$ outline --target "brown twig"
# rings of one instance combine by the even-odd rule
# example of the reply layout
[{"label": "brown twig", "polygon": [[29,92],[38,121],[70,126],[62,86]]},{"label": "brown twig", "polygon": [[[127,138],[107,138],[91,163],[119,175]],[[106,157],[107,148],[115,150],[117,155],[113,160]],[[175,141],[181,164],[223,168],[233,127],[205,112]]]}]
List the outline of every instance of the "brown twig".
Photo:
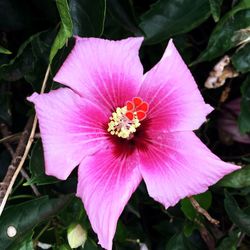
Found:
[{"label": "brown twig", "polygon": [[187,198],[190,200],[190,201],[192,205],[197,212],[201,214],[211,223],[215,225],[218,225],[220,222],[217,220],[211,217],[209,213],[203,208],[200,205],[195,199],[193,196],[191,196]]},{"label": "brown twig", "polygon": [[208,230],[207,229],[202,222],[196,219],[195,218],[195,223],[199,225],[199,231],[202,238],[206,244],[208,249],[210,250],[214,250],[215,248],[215,240]]},{"label": "brown twig", "polygon": [[21,135],[21,133],[16,134],[10,135],[0,139],[0,143],[11,142],[13,142],[19,140],[19,139]]},{"label": "brown twig", "polygon": [[[4,138],[10,136],[10,131],[8,129],[7,125],[5,123],[1,123],[0,126],[0,132],[1,134]],[[9,152],[11,155],[13,159],[15,154],[15,153],[11,146],[8,142],[4,141],[3,144]]]},{"label": "brown twig", "polygon": [[[3,143],[3,144],[6,143],[12,143],[17,142],[19,141],[22,134],[23,133],[15,133],[17,134],[13,134],[6,136],[5,137],[0,139],[0,144]],[[36,133],[34,136],[34,138],[40,138],[40,133]]]},{"label": "brown twig", "polygon": [[[1,183],[0,188],[0,216],[2,213],[13,186],[18,175],[21,170],[24,163],[28,154],[34,139],[35,132],[37,125],[37,117],[35,116],[34,118],[32,117],[29,119],[23,132],[19,142],[16,150],[15,157],[12,161],[11,165],[9,167],[6,175],[3,182]],[[46,72],[41,89],[41,90],[40,94],[44,92],[49,75],[50,71],[50,65],[49,65]]]},{"label": "brown twig", "polygon": [[[41,195],[37,188],[34,184],[29,184],[29,185],[33,191],[33,192],[37,197]],[[24,179],[29,182],[30,178],[27,172],[23,169],[20,170],[22,176],[23,176]]]},{"label": "brown twig", "polygon": [[23,152],[24,154],[25,147],[29,138],[31,128],[33,120],[33,117],[31,117],[27,123],[21,137],[17,147],[16,151],[13,156],[13,158],[10,165],[9,166],[6,174],[1,184],[0,189],[0,202],[2,203],[4,197],[10,182],[14,174],[14,173],[22,158]]},{"label": "brown twig", "polygon": [[[6,124],[2,123],[0,125],[0,131],[3,137],[8,136],[11,134]],[[8,142],[5,142],[3,143],[6,148],[9,152],[13,160],[15,157],[15,153],[12,147]],[[30,179],[29,175],[27,173],[24,169],[21,169],[21,174],[26,181],[29,181]],[[36,196],[40,196],[40,194],[37,188],[34,184],[31,184],[30,186]]]},{"label": "brown twig", "polygon": [[240,246],[246,235],[246,233],[241,232],[239,239],[237,243],[237,247],[241,247]]},{"label": "brown twig", "polygon": [[220,98],[219,102],[222,103],[224,103],[228,98],[231,90],[231,86],[229,85],[227,85],[224,90],[223,90],[221,95]]}]

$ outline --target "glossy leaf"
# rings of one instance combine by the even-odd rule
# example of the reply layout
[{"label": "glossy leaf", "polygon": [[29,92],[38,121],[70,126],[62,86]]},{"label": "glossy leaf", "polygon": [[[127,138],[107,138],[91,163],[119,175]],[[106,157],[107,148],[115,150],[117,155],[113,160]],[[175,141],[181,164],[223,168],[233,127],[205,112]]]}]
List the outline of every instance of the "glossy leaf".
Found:
[{"label": "glossy leaf", "polygon": [[211,12],[215,22],[218,22],[220,18],[220,14],[221,10],[220,9],[223,2],[223,0],[209,0],[210,4]]},{"label": "glossy leaf", "polygon": [[183,232],[186,237],[190,237],[195,229],[198,229],[198,226],[195,222],[187,220],[184,225],[183,230]]},{"label": "glossy leaf", "polygon": [[26,237],[18,243],[15,243],[15,245],[11,244],[14,245],[10,247],[10,250],[34,250],[34,246],[32,238],[33,234],[33,232],[29,233],[28,233]]},{"label": "glossy leaf", "polygon": [[250,71],[250,44],[248,44],[246,45],[235,53],[231,58],[233,66],[235,67],[238,72],[245,73]]},{"label": "glossy leaf", "polygon": [[[35,226],[44,221],[49,219],[56,214],[63,208],[68,205],[72,198],[71,194],[66,196],[63,196],[58,198],[50,199],[46,196],[26,202],[10,207],[4,211],[0,218],[0,249],[10,249],[23,239],[27,236],[27,233],[32,231]],[[7,229],[10,225],[16,228],[17,234],[13,237],[8,237],[7,233]]]},{"label": "glossy leaf", "polygon": [[226,176],[220,181],[217,184],[217,185],[222,187],[237,188],[242,188],[249,187],[250,185],[250,166],[246,167],[245,167]]},{"label": "glossy leaf", "polygon": [[242,97],[241,100],[241,109],[240,114],[238,120],[239,127],[241,132],[244,133],[250,132],[250,93],[250,75],[248,75],[241,88]]},{"label": "glossy leaf", "polygon": [[239,39],[237,37],[238,32],[243,29],[249,26],[250,20],[250,1],[246,0],[243,0],[223,17],[216,26],[211,35],[209,39],[207,47],[193,64],[198,63],[204,61],[208,61],[223,55],[227,51],[232,48],[236,46],[240,43]]},{"label": "glossy leaf", "polygon": [[83,224],[86,228],[87,226],[88,225],[84,224],[87,216],[82,202],[79,198],[75,197],[74,196],[71,202],[68,207],[59,214],[59,215],[61,219],[67,226],[71,224],[73,222],[78,222],[83,223]]},{"label": "glossy leaf", "polygon": [[218,246],[217,248],[216,246],[216,250],[236,250],[237,248],[237,244],[239,237],[239,231],[237,230],[229,234],[229,236],[224,238]]},{"label": "glossy leaf", "polygon": [[0,47],[0,54],[12,54],[12,52],[5,48],[1,46]]},{"label": "glossy leaf", "polygon": [[168,242],[166,248],[166,250],[192,250],[194,249],[189,243],[187,239],[182,233],[177,233],[179,234],[175,234]]},{"label": "glossy leaf", "polygon": [[84,250],[96,250],[100,249],[92,240],[88,238],[84,246]]},{"label": "glossy leaf", "polygon": [[0,79],[3,79],[9,81],[15,81],[21,79],[24,75],[26,73],[30,71],[33,66],[34,58],[34,57],[31,50],[31,41],[41,33],[38,33],[32,36],[23,43],[18,50],[17,54],[13,59],[8,62],[10,63],[2,64],[0,67]]},{"label": "glossy leaf", "polygon": [[106,13],[106,0],[70,0],[69,2],[70,14],[72,18],[73,26],[73,34],[76,35],[83,37],[97,37],[101,36],[103,32],[104,24]]},{"label": "glossy leaf", "polygon": [[[192,205],[188,198],[184,198],[186,199],[181,200],[181,209],[182,211],[189,220],[193,221],[197,216],[197,212]],[[210,191],[206,191],[208,192],[194,196],[194,197],[200,205],[203,208],[207,210],[211,205],[212,199],[212,195]]]},{"label": "glossy leaf", "polygon": [[72,36],[73,32],[73,26],[69,10],[69,6],[68,5],[67,0],[56,0],[56,2],[59,14],[60,14],[61,22],[60,29],[55,39],[51,48],[50,55],[49,59],[51,63],[58,50],[62,48],[70,37]]},{"label": "glossy leaf", "polygon": [[58,250],[71,250],[70,246],[68,244],[64,244],[60,246],[59,246]]},{"label": "glossy leaf", "polygon": [[1,78],[7,81],[15,81],[19,80],[23,78],[32,85],[35,91],[39,92],[41,87],[45,72],[49,62],[49,58],[50,48],[52,44],[53,40],[55,36],[55,29],[43,31],[32,36],[23,43],[20,47],[15,57],[7,63],[0,66],[0,78]]},{"label": "glossy leaf", "polygon": [[49,54],[51,45],[53,41],[55,34],[55,30],[47,30],[49,31],[40,32],[32,36],[23,43],[20,47],[15,57],[7,63],[0,65],[0,78],[1,78],[7,81],[15,81],[19,80],[24,77],[28,82],[32,84],[32,85],[36,91],[40,91],[41,86],[48,63]]},{"label": "glossy leaf", "polygon": [[157,43],[165,40],[175,35],[185,33],[193,29],[199,25],[207,19],[210,15],[210,8],[208,0],[160,0],[151,6],[151,9],[141,16],[141,21],[139,24],[140,29],[144,32],[145,36],[145,42],[149,44]]},{"label": "glossy leaf", "polygon": [[31,173],[31,177],[29,181],[24,184],[25,185],[35,184],[40,185],[44,185],[58,182],[59,180],[51,176],[47,176],[45,173],[44,157],[43,152],[42,144],[40,140],[38,140],[34,145],[33,150],[32,148],[31,156],[30,160],[29,167]]},{"label": "glossy leaf", "polygon": [[135,34],[142,35],[142,34],[139,28],[137,27],[135,15],[132,1],[124,0],[108,0],[107,3],[107,8],[118,23],[125,29]]},{"label": "glossy leaf", "polygon": [[125,29],[120,22],[117,21],[114,14],[113,14],[107,9],[105,24],[103,35],[106,38],[112,40],[117,40],[131,36],[131,32]]},{"label": "glossy leaf", "polygon": [[224,203],[225,209],[231,221],[247,234],[250,234],[250,216],[242,210],[241,210],[233,196],[231,195],[227,192],[225,192],[225,198]]},{"label": "glossy leaf", "polygon": [[[49,62],[50,49],[54,39],[56,35],[56,31],[55,29],[51,29],[40,33],[40,34],[33,39],[32,38],[31,44],[32,54],[34,58],[33,65],[29,72],[27,72],[24,76],[25,80],[31,84],[33,88],[34,91],[39,92],[41,88],[45,73],[47,69]],[[49,85],[50,77],[49,78],[47,85]]]}]

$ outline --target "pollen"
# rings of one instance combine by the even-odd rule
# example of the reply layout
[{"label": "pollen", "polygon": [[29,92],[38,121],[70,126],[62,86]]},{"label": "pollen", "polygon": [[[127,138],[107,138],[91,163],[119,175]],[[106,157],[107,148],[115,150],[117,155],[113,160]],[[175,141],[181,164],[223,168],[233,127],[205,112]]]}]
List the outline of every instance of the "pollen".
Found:
[{"label": "pollen", "polygon": [[137,128],[141,125],[141,121],[145,119],[146,117],[146,113],[148,110],[148,103],[143,101],[140,97],[134,97],[132,101],[128,101],[125,106],[121,108],[117,107],[115,112],[113,112],[108,125],[108,131],[111,135],[115,135],[122,138],[127,139],[131,139],[136,131]]}]

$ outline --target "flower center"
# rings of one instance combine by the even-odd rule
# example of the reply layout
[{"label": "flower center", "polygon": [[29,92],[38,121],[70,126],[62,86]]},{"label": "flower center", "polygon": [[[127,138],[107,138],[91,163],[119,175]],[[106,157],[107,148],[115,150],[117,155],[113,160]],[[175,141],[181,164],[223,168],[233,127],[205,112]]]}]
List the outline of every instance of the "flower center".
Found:
[{"label": "flower center", "polygon": [[121,108],[117,107],[115,112],[113,112],[108,125],[108,131],[112,135],[117,135],[117,136],[125,139],[129,139],[133,138],[133,133],[135,133],[137,128],[142,124],[140,122],[146,118],[146,114],[148,110],[149,106],[147,102],[143,101],[140,97],[134,97],[132,101],[127,101],[125,106]]}]

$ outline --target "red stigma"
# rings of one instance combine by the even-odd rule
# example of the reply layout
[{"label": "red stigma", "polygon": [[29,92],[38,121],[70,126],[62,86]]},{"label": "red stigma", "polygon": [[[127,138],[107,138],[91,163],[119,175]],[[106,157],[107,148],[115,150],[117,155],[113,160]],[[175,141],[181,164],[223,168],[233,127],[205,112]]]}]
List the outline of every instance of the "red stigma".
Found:
[{"label": "red stigma", "polygon": [[136,116],[140,122],[146,118],[146,114],[149,108],[149,104],[141,99],[140,97],[134,97],[132,101],[127,101],[126,105],[127,109],[126,117],[130,120],[133,120],[135,117]]}]

